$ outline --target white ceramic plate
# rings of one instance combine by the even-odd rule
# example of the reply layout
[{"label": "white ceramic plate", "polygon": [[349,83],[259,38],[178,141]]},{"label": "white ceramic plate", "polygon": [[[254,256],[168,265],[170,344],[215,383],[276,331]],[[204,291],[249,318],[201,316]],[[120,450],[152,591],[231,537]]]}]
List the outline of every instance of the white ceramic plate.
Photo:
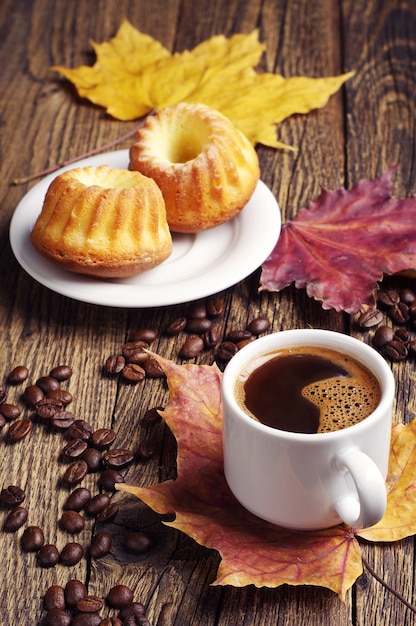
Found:
[{"label": "white ceramic plate", "polygon": [[13,252],[17,260],[30,276],[43,285],[58,293],[80,301],[102,305],[127,308],[161,306],[181,303],[212,295],[237,283],[258,268],[273,250],[279,236],[281,227],[281,214],[275,198],[263,182],[259,181],[253,196],[239,215],[232,220],[213,229],[196,234],[173,234],[173,250],[171,256],[156,268],[131,278],[102,280],[86,277],[60,269],[37,253],[30,241],[30,233],[40,212],[45,194],[52,180],[60,173],[71,168],[105,164],[117,168],[128,168],[128,150],[121,150],[87,158],[47,176],[27,193],[17,206],[10,225],[10,241]]}]

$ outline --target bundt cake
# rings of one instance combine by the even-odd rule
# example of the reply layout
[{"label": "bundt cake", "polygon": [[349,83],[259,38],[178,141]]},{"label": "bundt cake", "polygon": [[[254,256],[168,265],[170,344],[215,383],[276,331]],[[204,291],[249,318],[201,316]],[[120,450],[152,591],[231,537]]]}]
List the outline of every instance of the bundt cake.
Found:
[{"label": "bundt cake", "polygon": [[240,212],[252,195],[259,179],[259,164],[256,151],[243,134],[224,116],[205,105],[181,103],[162,110],[154,115],[148,116],[144,124],[136,133],[136,141],[130,148],[130,170],[138,171],[155,180],[162,192],[166,206],[167,219],[171,232],[197,232],[217,226],[231,219]]},{"label": "bundt cake", "polygon": [[137,172],[113,168],[104,165],[97,167],[87,167],[73,169],[59,175],[53,180],[47,191],[42,208],[31,234],[31,240],[36,250],[52,262],[70,271],[105,278],[128,277],[145,271],[161,263],[172,253],[172,240],[166,219],[165,204],[160,190],[154,181]]}]

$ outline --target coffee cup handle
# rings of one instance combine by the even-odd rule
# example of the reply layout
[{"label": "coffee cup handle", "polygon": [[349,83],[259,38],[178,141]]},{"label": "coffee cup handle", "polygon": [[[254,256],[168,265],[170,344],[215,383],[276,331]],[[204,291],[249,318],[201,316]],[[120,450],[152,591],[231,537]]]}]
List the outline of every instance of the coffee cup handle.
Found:
[{"label": "coffee cup handle", "polygon": [[347,471],[351,476],[356,488],[356,494],[352,493],[343,496],[334,502],[334,507],[337,513],[344,523],[354,528],[366,528],[374,525],[381,520],[386,510],[387,498],[385,481],[377,465],[369,456],[357,449],[346,449],[337,455],[335,462],[336,469],[340,471]]}]

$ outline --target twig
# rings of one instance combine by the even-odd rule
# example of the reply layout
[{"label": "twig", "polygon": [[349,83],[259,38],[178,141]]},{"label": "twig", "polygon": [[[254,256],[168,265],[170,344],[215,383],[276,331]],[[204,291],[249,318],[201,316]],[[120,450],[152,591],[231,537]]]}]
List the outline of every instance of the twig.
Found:
[{"label": "twig", "polygon": [[11,184],[16,186],[46,175],[52,173],[65,166],[70,165],[84,158],[92,156],[117,145],[135,134],[138,129],[142,126],[143,122],[132,130],[115,140],[77,156],[62,163],[21,178],[17,178],[11,181]]},{"label": "twig", "polygon": [[370,565],[366,559],[362,555],[362,561],[364,565],[373,577],[383,586],[391,593],[397,598],[408,608],[413,612],[416,613],[416,606],[412,605],[404,596],[394,589],[385,581],[380,577],[379,577],[375,571]]}]

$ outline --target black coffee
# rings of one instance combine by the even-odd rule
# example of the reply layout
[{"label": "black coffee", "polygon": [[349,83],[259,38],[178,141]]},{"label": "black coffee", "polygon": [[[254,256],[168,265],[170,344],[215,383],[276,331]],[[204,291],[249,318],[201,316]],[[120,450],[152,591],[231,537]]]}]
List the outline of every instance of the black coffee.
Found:
[{"label": "black coffee", "polygon": [[336,431],[360,422],[371,414],[379,403],[381,394],[379,383],[373,373],[364,365],[352,357],[326,348],[308,346],[289,348],[263,355],[249,364],[241,373],[236,385],[236,398],[243,410],[248,411],[253,418],[271,427],[286,431],[301,433],[316,433]]}]

